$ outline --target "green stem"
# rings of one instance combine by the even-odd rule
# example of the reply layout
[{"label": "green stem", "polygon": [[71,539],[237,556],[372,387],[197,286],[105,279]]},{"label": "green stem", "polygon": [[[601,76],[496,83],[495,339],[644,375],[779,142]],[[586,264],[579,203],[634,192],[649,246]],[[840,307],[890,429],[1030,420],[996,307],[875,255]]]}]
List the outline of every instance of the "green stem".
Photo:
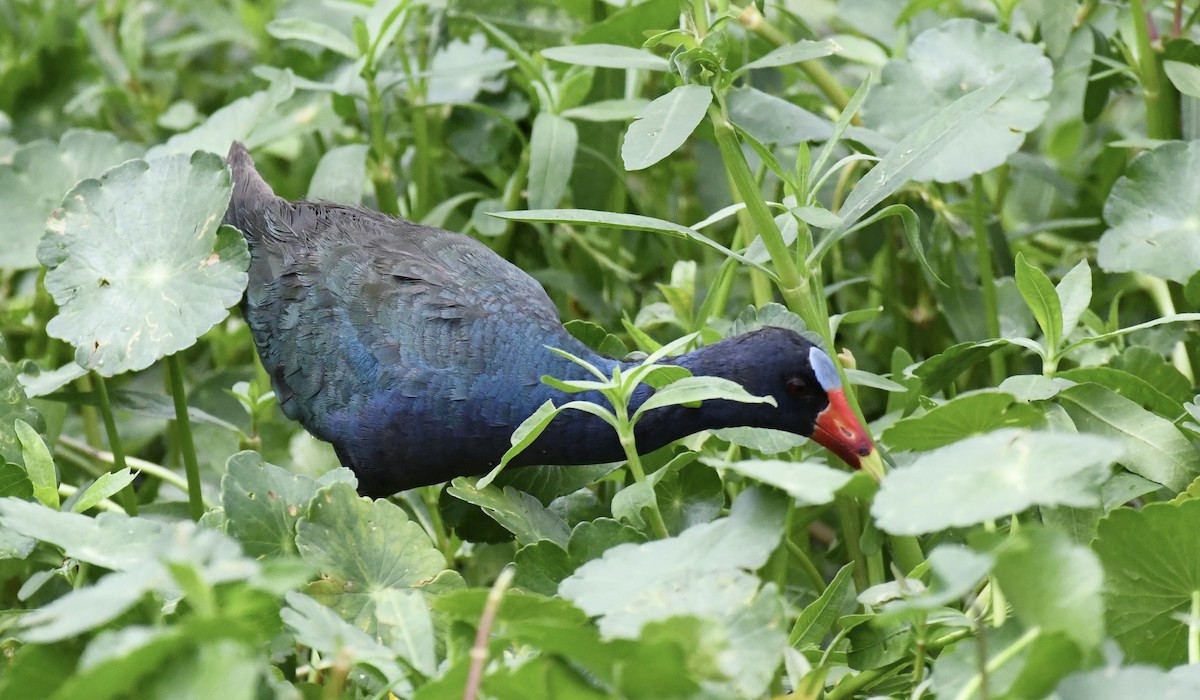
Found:
[{"label": "green stem", "polygon": [[707,0],[691,0],[691,6],[693,30],[698,41],[702,41],[706,35],[707,29]]},{"label": "green stem", "polygon": [[[92,379],[97,397],[99,408],[113,456],[113,473],[127,468],[124,449],[118,432],[107,389],[105,379],[98,373],[92,371]],[[137,500],[131,483],[127,488],[123,489],[120,493],[121,504],[129,515],[137,515]]]},{"label": "green stem", "polygon": [[[90,473],[94,473],[86,465],[85,457],[110,465],[115,465],[115,456],[110,452],[104,451],[64,435],[59,438],[58,444],[80,453],[76,455],[69,453],[62,453],[64,457],[70,459]],[[187,481],[169,469],[161,465],[134,457],[125,457],[129,467],[136,471],[144,473],[176,487],[182,492],[187,493]],[[216,506],[206,501],[205,508],[211,508]]]},{"label": "green stem", "polygon": [[186,475],[190,514],[197,522],[204,513],[198,462],[187,407],[187,396],[183,378],[183,369],[177,353],[166,358],[166,366],[171,388],[176,417],[175,421]]},{"label": "green stem", "polygon": [[916,632],[916,637],[914,642],[915,648],[915,657],[913,662],[912,683],[915,686],[920,684],[923,676],[926,654],[928,626],[925,616],[921,615],[915,622]]},{"label": "green stem", "polygon": [[822,575],[806,552],[789,538],[785,538],[787,549],[812,583],[818,595],[823,592],[827,586]]},{"label": "green stem", "polygon": [[[84,437],[91,446],[99,447],[103,445],[100,427],[101,422],[95,407],[87,404],[79,405],[80,416],[83,424]],[[93,384],[88,374],[79,378],[76,383],[79,389],[88,392],[93,391]]]},{"label": "green stem", "polygon": [[1146,108],[1147,135],[1153,139],[1177,139],[1181,136],[1177,105],[1177,93],[1166,79],[1151,42],[1149,20],[1143,0],[1131,0],[1130,9],[1137,42],[1137,59],[1134,68],[1138,75]]},{"label": "green stem", "polygon": [[809,289],[807,268],[802,270],[792,255],[762,195],[742,152],[734,128],[720,105],[714,104],[708,110],[721,156],[727,172],[734,185],[734,197],[746,205],[746,212],[769,253],[778,281],[779,288],[789,308],[801,316],[810,329],[828,337],[828,319],[819,319]]},{"label": "green stem", "polygon": [[410,97],[410,104],[414,144],[414,153],[413,166],[416,189],[409,215],[414,220],[419,220],[429,211],[436,196],[433,190],[433,159],[430,151],[433,145],[430,135],[428,116],[424,107],[419,101],[423,101],[423,96],[414,96]]},{"label": "green stem", "polygon": [[371,176],[379,210],[384,213],[392,215],[399,215],[399,206],[395,188],[394,175],[390,160],[382,101],[376,84],[374,67],[364,68],[363,76],[367,86],[367,106],[370,129],[371,147],[374,165],[371,169]]},{"label": "green stem", "polygon": [[[1138,273],[1135,278],[1151,297],[1159,312],[1160,317],[1173,316],[1176,310],[1168,285],[1163,279],[1144,274]],[[1178,341],[1172,351],[1172,362],[1179,371],[1190,381],[1194,381],[1194,372],[1187,354],[1187,350],[1184,342]]]},{"label": "green stem", "polygon": [[892,549],[893,559],[895,563],[906,576],[911,574],[920,564],[924,563],[925,559],[921,546],[917,538],[910,536],[889,535],[889,539]]},{"label": "green stem", "polygon": [[868,575],[867,559],[861,548],[861,523],[858,502],[851,498],[838,495],[835,500],[835,506],[841,526],[841,530],[846,547],[851,559],[855,564],[853,575],[857,589],[861,591],[866,590],[871,585]]},{"label": "green stem", "polygon": [[988,662],[965,684],[957,695],[955,700],[967,700],[975,695],[980,690],[984,678],[988,675],[993,675],[1018,655],[1036,639],[1040,633],[1040,628],[1033,627]]},{"label": "green stem", "polygon": [[[641,483],[645,481],[645,473],[633,437],[633,426],[629,424],[624,405],[617,407],[616,414],[618,424],[617,429],[619,440],[636,483]],[[669,539],[670,535],[658,506],[656,493],[651,489],[651,526],[659,539]]]},{"label": "green stem", "polygon": [[[104,511],[121,513],[125,512],[123,508],[108,499],[102,499],[93,507]],[[67,499],[79,492],[79,488],[69,484],[59,484],[57,489],[60,495]]]},{"label": "green stem", "polygon": [[825,700],[848,700],[859,697],[859,691],[871,685],[887,678],[897,673],[906,665],[903,661],[889,666],[865,670],[853,676],[843,680],[825,695]]},{"label": "green stem", "polygon": [[[982,176],[974,175],[972,182],[972,220],[974,232],[977,261],[984,304],[985,320],[988,338],[1000,338],[1000,328],[997,296],[994,277],[992,256],[986,222],[986,203]],[[992,353],[989,357],[992,385],[997,386],[1005,380],[1005,369],[1003,359],[998,353]]]}]

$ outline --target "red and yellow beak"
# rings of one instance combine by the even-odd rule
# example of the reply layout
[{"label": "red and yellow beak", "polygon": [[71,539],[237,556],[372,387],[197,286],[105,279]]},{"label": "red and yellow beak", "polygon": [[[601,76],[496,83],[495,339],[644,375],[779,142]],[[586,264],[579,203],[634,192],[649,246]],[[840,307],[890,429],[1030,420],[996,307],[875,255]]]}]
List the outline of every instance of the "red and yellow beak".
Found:
[{"label": "red and yellow beak", "polygon": [[[829,404],[818,416],[812,438],[851,466],[857,469],[867,467],[867,471],[874,472],[870,465],[864,465],[864,460],[875,453],[875,448],[869,435],[847,403],[844,391],[840,388],[834,388],[827,392]],[[881,460],[876,457],[872,464]]]}]

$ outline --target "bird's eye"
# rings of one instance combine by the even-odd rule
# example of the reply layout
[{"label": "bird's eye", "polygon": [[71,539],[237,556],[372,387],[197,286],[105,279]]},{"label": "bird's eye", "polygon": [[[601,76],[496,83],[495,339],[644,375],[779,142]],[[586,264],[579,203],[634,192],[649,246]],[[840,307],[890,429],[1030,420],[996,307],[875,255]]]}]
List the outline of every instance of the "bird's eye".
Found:
[{"label": "bird's eye", "polygon": [[786,390],[789,396],[796,398],[802,398],[808,396],[808,387],[804,380],[798,377],[792,377],[787,380],[786,385]]}]

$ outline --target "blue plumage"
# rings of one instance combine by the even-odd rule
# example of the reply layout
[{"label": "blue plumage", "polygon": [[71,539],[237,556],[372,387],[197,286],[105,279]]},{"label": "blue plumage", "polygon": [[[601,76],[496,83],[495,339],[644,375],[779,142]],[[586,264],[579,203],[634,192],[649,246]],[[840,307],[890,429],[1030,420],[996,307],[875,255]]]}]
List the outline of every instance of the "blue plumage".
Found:
[{"label": "blue plumage", "polygon": [[[540,376],[585,379],[585,370],[545,348],[559,347],[609,372],[618,361],[600,356],[567,333],[543,288],[528,275],[472,238],[357,208],[314,202],[288,202],[275,196],[258,174],[245,147],[235,142],[228,157],[235,188],[225,221],[245,234],[252,257],[244,313],[284,413],[336,448],[341,461],[356,472],[362,493],[375,496],[489,470],[507,449],[511,432],[543,402],[576,399],[541,383]],[[821,438],[820,419],[836,404],[808,362],[812,344],[792,331],[770,328],[719,342],[675,360],[696,374],[721,376],[738,382],[755,395],[773,395],[780,407],[713,400],[698,408],[671,407],[648,412],[637,431],[639,449],[646,452],[703,429],[743,425],[772,427]],[[513,464],[591,464],[619,459],[623,453],[611,429],[594,416],[567,411]],[[851,413],[852,430],[841,438],[843,459],[867,453],[871,444]],[[636,404],[649,395],[649,387],[640,388]]]}]

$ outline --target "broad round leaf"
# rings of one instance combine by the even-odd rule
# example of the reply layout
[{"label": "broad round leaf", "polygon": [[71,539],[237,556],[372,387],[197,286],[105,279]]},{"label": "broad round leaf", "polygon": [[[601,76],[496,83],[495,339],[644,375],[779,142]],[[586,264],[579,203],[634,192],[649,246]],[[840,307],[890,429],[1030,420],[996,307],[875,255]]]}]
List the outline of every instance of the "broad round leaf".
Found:
[{"label": "broad round leaf", "polygon": [[1188,617],[1192,608],[1193,596],[1200,595],[1200,548],[1196,539],[1200,530],[1200,500],[1189,500],[1179,504],[1152,504],[1139,511],[1128,509],[1115,510],[1100,522],[1094,547],[1103,565],[1106,577],[1105,599],[1109,629],[1129,660],[1170,666],[1187,662]]},{"label": "broad round leaf", "polygon": [[1016,429],[1004,429],[949,445],[918,457],[910,466],[887,474],[870,510],[880,528],[892,534],[915,535],[975,524],[1026,510],[1033,505],[1099,506],[1101,484],[1108,478],[1110,465],[1121,457],[1124,451],[1121,442],[1093,435],[1040,432]]},{"label": "broad round leaf", "polygon": [[111,134],[86,130],[72,130],[64,134],[57,145],[47,140],[34,141],[21,147],[13,155],[11,163],[0,166],[0,207],[5,212],[3,242],[0,246],[0,269],[20,269],[37,267],[37,247],[50,215],[62,202],[67,191],[82,179],[100,176],[106,169],[141,155],[143,149],[132,144],[123,143]]},{"label": "broad round leaf", "polygon": [[1048,109],[1045,99],[1052,87],[1052,65],[1039,49],[992,27],[967,19],[954,19],[915,37],[904,59],[891,61],[884,67],[881,84],[870,93],[861,113],[867,126],[898,140],[922,125],[956,99],[979,88],[1012,81],[1005,93],[991,108],[959,130],[939,153],[917,170],[914,180],[952,182],[998,167],[1022,145],[1026,133],[1040,125]]},{"label": "broad round leaf", "polygon": [[1200,140],[1186,143],[1169,143],[1136,159],[1112,188],[1104,206],[1104,219],[1110,228],[1101,236],[1097,257],[1098,265],[1107,272],[1142,272],[1184,284],[1200,267]]},{"label": "broad round leaf", "polygon": [[420,525],[411,521],[399,507],[386,500],[371,501],[358,496],[350,484],[336,483],[317,493],[306,516],[296,526],[296,546],[302,558],[317,569],[322,578],[306,591],[339,612],[344,618],[371,632],[375,625],[374,609],[388,589],[426,586],[444,569],[445,561]]},{"label": "broad round leaf", "polygon": [[559,593],[590,615],[600,616],[600,631],[608,637],[636,638],[645,624],[679,615],[691,615],[720,619],[752,602],[759,582],[750,572],[763,565],[779,542],[786,508],[785,499],[765,490],[751,489],[743,493],[732,506],[729,517],[690,528],[677,537],[641,544],[622,544],[609,549],[603,556],[584,565],[560,584]]},{"label": "broad round leaf", "polygon": [[37,253],[49,270],[44,283],[61,309],[47,326],[47,332],[76,346],[76,362],[107,376],[145,368],[160,358],[191,346],[199,336],[226,317],[228,308],[239,300],[247,283],[248,256],[245,241],[235,229],[219,226],[231,194],[230,177],[222,160],[213,154],[198,152],[190,157],[179,155],[149,161],[133,160],[107,172],[100,180],[84,180],[69,193],[62,208],[51,221]]}]

